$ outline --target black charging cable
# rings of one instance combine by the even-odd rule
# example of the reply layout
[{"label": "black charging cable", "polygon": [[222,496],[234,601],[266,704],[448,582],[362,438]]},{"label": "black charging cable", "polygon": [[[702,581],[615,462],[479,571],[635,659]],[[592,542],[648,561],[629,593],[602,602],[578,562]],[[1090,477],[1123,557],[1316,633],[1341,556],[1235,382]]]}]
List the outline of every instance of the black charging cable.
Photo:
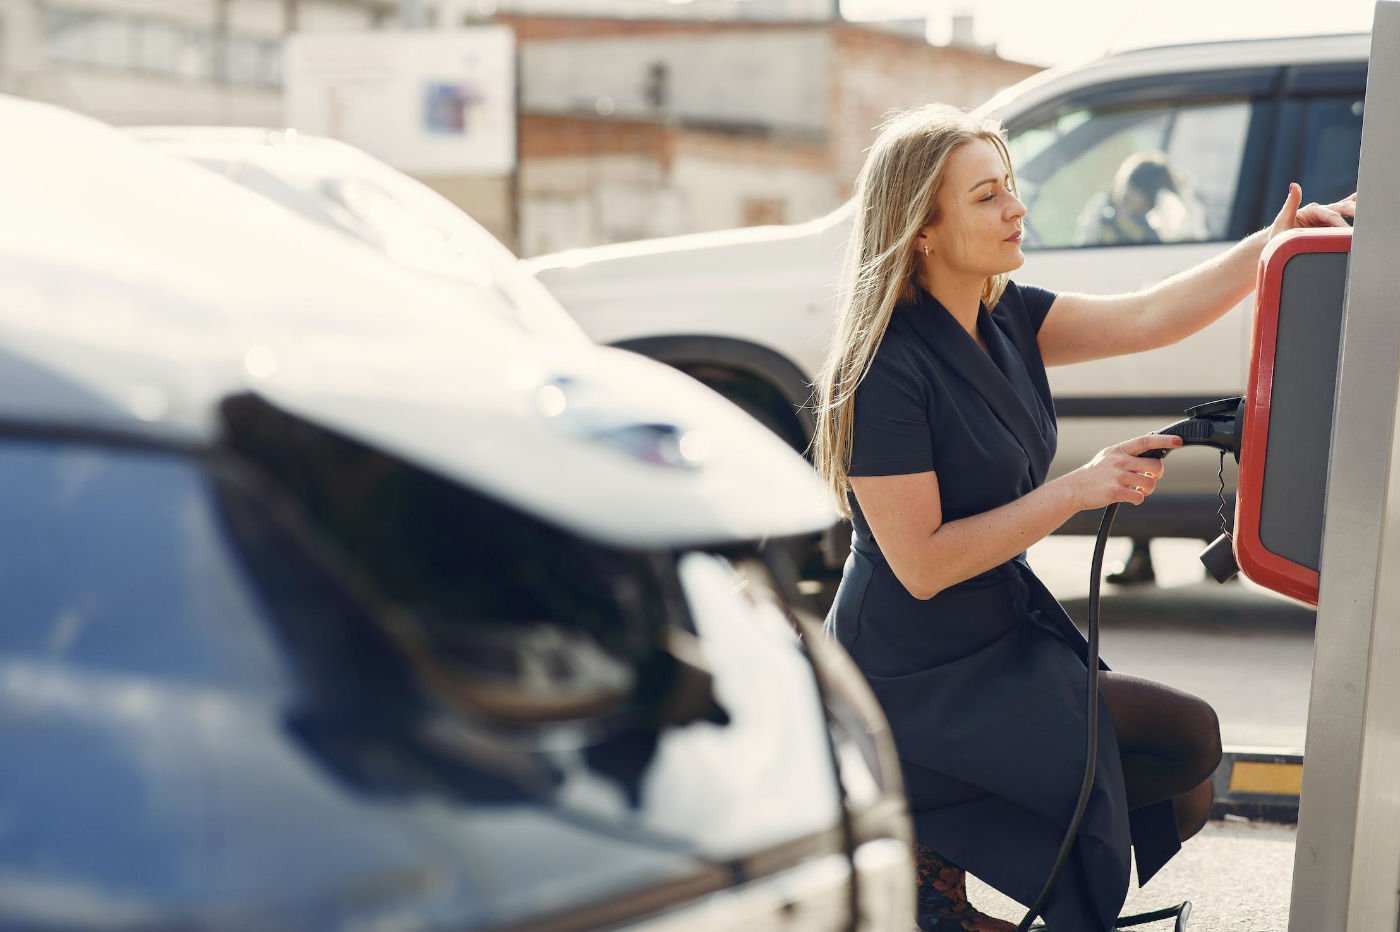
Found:
[{"label": "black charging cable", "polygon": [[1103,512],[1091,565],[1090,590],[1088,603],[1087,690],[1086,720],[1087,724],[1084,771],[1076,806],[1050,872],[1040,892],[1017,927],[1019,932],[1027,932],[1044,907],[1056,884],[1077,838],[1078,830],[1087,809],[1095,776],[1098,738],[1099,654],[1099,599],[1104,553],[1118,504],[1113,502]]},{"label": "black charging cable", "polygon": [[[1086,734],[1084,774],[1075,809],[1044,885],[1018,926],[1017,932],[1047,928],[1033,925],[1052,893],[1072,849],[1089,802],[1096,772],[1098,733],[1100,591],[1105,550],[1119,503],[1113,503],[1105,508],[1098,531],[1092,560],[1088,601]],[[1186,445],[1202,445],[1239,455],[1239,441],[1244,421],[1244,398],[1235,397],[1214,401],[1187,409],[1188,417],[1162,429],[1156,433],[1180,436]],[[1176,918],[1175,932],[1183,932],[1191,910],[1190,901],[1180,905],[1116,919],[1115,928],[1125,928],[1169,918]],[[1163,458],[1168,451],[1157,448],[1141,455],[1150,458]]]}]

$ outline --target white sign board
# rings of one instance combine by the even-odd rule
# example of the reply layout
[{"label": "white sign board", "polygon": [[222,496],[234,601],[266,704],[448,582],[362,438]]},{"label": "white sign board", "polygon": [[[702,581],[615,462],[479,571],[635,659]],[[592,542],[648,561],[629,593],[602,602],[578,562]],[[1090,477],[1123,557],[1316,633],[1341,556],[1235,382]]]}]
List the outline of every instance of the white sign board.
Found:
[{"label": "white sign board", "polygon": [[357,146],[401,170],[417,174],[508,174],[515,166],[516,107],[514,35],[508,27],[488,26],[457,30],[347,33],[343,34],[294,34],[286,44],[285,103],[288,126],[304,132],[333,137]]}]

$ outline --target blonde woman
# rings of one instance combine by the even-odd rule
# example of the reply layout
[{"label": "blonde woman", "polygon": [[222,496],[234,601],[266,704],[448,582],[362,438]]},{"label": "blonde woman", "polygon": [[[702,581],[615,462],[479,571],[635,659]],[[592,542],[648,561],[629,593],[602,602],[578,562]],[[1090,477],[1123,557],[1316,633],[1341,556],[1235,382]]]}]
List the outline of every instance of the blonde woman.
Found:
[{"label": "blonde woman", "polygon": [[[1062,478],[1045,482],[1056,443],[1056,421],[1044,367],[1136,352],[1173,343],[1211,323],[1249,293],[1263,244],[1282,231],[1303,226],[1341,225],[1354,212],[1355,196],[1333,205],[1300,207],[1301,190],[1293,184],[1275,223],[1210,261],[1143,292],[1113,296],[1051,293],[1007,278],[1024,261],[1019,242],[1025,214],[1000,128],[951,108],[934,105],[898,115],[883,126],[860,175],[845,291],[832,350],[817,386],[816,464],[854,526],[852,549],[827,626],[863,670],[886,710],[900,752],[917,839],[920,929],[1012,930],[965,903],[963,867],[1026,905],[1039,893],[1073,809],[1083,772],[1085,640],[1026,563],[1025,550],[1081,510],[1144,501],[1163,474],[1164,463],[1140,454],[1180,444],[1176,437],[1151,435],[1127,439]],[[1104,672],[1096,786],[1072,855],[1043,914],[1053,930],[1110,930],[1127,893],[1131,844],[1143,884],[1206,822],[1212,800],[1210,777],[1220,758],[1219,726],[1212,708],[1198,698],[1140,678]]]}]

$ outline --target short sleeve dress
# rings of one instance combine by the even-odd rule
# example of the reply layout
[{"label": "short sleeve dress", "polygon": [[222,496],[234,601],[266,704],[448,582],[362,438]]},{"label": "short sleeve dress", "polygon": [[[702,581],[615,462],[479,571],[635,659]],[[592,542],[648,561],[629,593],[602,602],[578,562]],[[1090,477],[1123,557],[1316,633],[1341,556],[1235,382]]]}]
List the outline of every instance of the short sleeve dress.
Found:
[{"label": "short sleeve dress", "polygon": [[[1087,641],[1021,556],[921,601],[896,579],[852,494],[854,535],[827,627],[861,668],[885,710],[898,748],[918,840],[1025,905],[1034,900],[1047,876],[1076,803],[1083,775]],[[981,307],[977,326],[987,353],[937,300],[920,288],[915,303],[898,306],[855,398],[850,476],[877,476],[936,471],[944,522],[984,512],[1022,497],[1044,482],[1056,447],[1056,420],[1037,335],[1056,295],[1012,282],[994,308]],[[1128,811],[1117,743],[1108,709],[1101,698],[1095,787],[1076,844],[1043,915],[1052,929],[1111,930],[1128,888],[1131,845],[1142,885],[1180,848],[1171,800]]]}]

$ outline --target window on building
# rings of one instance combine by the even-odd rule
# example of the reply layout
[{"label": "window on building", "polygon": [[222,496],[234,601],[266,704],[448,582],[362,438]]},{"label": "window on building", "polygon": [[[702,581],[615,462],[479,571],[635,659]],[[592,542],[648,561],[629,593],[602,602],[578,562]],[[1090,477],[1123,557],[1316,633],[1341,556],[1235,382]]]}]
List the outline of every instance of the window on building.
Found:
[{"label": "window on building", "polygon": [[[201,80],[214,79],[214,38],[211,31],[194,29],[177,23],[74,10],[54,10],[49,13],[47,43],[50,60],[59,63],[136,71]],[[217,78],[231,84],[261,87],[279,87],[282,82],[282,48],[280,39],[234,35],[226,38],[222,69]]]},{"label": "window on building", "polygon": [[155,74],[172,75],[195,78],[208,78],[210,74],[209,36],[175,23],[145,20],[135,23],[135,66],[140,70]]},{"label": "window on building", "polygon": [[782,224],[786,222],[786,201],[781,198],[759,197],[752,197],[743,199],[741,210],[742,214],[741,225],[746,226],[752,226]]},{"label": "window on building", "polygon": [[132,23],[125,18],[81,11],[52,10],[49,14],[48,23],[47,46],[50,59],[58,62],[119,68],[131,66],[132,61],[132,48],[134,43]]},{"label": "window on building", "polygon": [[182,77],[194,79],[209,79],[213,73],[213,45],[212,36],[206,33],[186,31],[183,35],[177,49],[174,73]]},{"label": "window on building", "polygon": [[226,40],[222,79],[231,84],[263,86],[279,86],[281,79],[281,46],[279,41],[243,36],[230,36]]}]

